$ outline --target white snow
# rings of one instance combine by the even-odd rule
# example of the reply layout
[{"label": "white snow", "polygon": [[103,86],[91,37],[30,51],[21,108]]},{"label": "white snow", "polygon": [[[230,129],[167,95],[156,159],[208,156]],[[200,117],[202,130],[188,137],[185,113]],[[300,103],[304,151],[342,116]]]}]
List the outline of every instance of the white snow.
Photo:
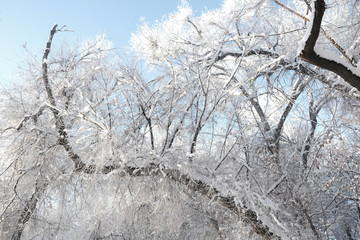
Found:
[{"label": "white snow", "polygon": [[[307,26],[307,28],[305,34],[299,43],[297,51],[297,55],[300,55],[303,50],[305,46],[306,42],[308,39],[311,33],[311,31],[313,24],[315,15],[315,11],[311,11],[309,18],[310,20]],[[314,2],[313,0],[311,3],[311,8],[314,9],[315,9]]]},{"label": "white snow", "polygon": [[266,194],[270,194],[281,182],[285,179],[286,175],[282,175],[282,177],[277,181],[267,190]]},{"label": "white snow", "polygon": [[317,45],[315,45],[314,49],[315,53],[321,57],[335,62],[340,64],[344,66],[353,73],[353,74],[358,76],[359,78],[360,76],[360,71],[359,67],[353,67],[352,65],[339,55],[334,52],[324,49],[321,48]]},{"label": "white snow", "polygon": [[[315,45],[314,48],[315,53],[321,57],[330,60],[334,61],[344,66],[354,74],[360,77],[360,69],[354,67],[339,55],[333,52],[321,48],[317,45]],[[310,15],[310,20],[307,26],[307,28],[305,34],[301,40],[298,46],[297,53],[297,55],[300,55],[303,50],[310,35],[314,20],[315,15],[315,11],[312,11]],[[312,9],[315,9],[314,2],[313,0],[311,4]]]}]

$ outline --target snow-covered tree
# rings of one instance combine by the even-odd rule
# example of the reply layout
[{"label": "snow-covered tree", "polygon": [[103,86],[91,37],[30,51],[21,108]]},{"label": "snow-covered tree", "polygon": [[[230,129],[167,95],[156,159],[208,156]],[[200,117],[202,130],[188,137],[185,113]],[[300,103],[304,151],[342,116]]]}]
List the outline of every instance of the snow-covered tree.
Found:
[{"label": "snow-covered tree", "polygon": [[358,47],[360,15],[358,1],[325,1],[296,0],[283,2],[276,0],[224,0],[221,8],[194,15],[189,5],[183,0],[176,11],[155,24],[145,22],[132,37],[132,46],[136,56],[126,59],[102,36],[77,46],[63,47],[51,46],[53,37],[66,29],[55,26],[51,31],[41,62],[31,59],[22,74],[25,83],[13,88],[2,90],[0,119],[1,123],[1,221],[2,237],[14,239],[70,238],[91,239],[182,239],[186,238],[229,239],[358,239],[360,232],[360,211],[359,92]]}]

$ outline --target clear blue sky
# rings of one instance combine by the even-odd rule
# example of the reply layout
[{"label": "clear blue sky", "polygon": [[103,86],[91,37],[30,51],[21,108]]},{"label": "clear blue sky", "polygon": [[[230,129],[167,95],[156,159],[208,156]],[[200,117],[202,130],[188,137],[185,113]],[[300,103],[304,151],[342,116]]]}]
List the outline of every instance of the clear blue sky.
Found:
[{"label": "clear blue sky", "polygon": [[[126,45],[130,39],[131,33],[136,31],[142,16],[148,21],[153,22],[163,16],[176,10],[179,3],[178,0],[79,0],[63,0],[59,1],[43,0],[0,0],[0,83],[10,82],[13,78],[20,60],[24,55],[23,45],[26,44],[27,48],[32,52],[37,53],[41,52],[45,45],[50,30],[56,22],[59,26],[66,25],[75,32],[71,33],[63,33],[62,36],[57,36],[58,39],[65,40],[70,42],[76,39],[83,40],[87,38],[94,37],[98,34],[104,34],[118,47]],[[195,14],[199,14],[206,9],[212,9],[220,7],[222,0],[188,0],[188,2],[193,8]]]}]

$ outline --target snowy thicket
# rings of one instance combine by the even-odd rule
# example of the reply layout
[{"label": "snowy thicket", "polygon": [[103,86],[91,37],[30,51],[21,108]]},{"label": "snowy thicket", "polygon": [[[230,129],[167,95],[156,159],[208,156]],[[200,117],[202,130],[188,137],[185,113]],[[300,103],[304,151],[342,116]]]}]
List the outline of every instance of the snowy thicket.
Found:
[{"label": "snowy thicket", "polygon": [[[144,23],[132,37],[133,56],[123,57],[103,35],[77,46],[65,47],[53,46],[47,62],[49,83],[56,105],[50,102],[48,89],[44,87],[44,65],[30,57],[20,76],[25,82],[10,89],[3,89],[0,100],[0,124],[1,239],[155,239],[358,239],[360,232],[360,131],[359,92],[333,73],[305,63],[298,58],[307,36],[313,8],[309,1],[241,0],[225,0],[219,9],[204,12],[197,16],[183,0],[177,11],[155,23]],[[316,52],[328,53],[345,62],[350,57],[352,66],[356,71],[359,52],[359,1],[328,1]],[[80,159],[83,166],[74,168],[75,159]],[[343,53],[333,43],[343,47]]]},{"label": "snowy thicket", "polygon": [[[63,175],[44,195],[44,199],[39,206],[34,218],[29,222],[23,233],[24,239],[70,239],[211,239],[220,238],[233,239],[251,236],[259,240],[250,227],[240,221],[237,216],[227,209],[207,199],[200,194],[190,191],[187,187],[162,177],[152,177],[148,176],[133,178],[116,173],[111,175],[93,177],[76,175]],[[61,218],[58,217],[61,211]]]}]

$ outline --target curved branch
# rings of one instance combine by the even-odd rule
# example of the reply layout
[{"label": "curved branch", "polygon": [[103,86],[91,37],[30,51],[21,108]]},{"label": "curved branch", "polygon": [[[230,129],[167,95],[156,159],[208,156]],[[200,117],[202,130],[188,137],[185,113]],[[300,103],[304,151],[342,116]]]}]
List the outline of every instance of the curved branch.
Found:
[{"label": "curved branch", "polygon": [[56,32],[60,31],[62,29],[57,29],[58,25],[56,23],[50,32],[49,36],[43,56],[42,61],[42,77],[44,86],[47,93],[48,100],[52,106],[51,109],[56,122],[55,123],[57,130],[59,134],[59,138],[58,143],[63,146],[71,160],[74,162],[76,171],[81,171],[85,167],[85,163],[83,163],[79,156],[74,152],[69,142],[64,121],[59,111],[56,107],[56,101],[54,96],[52,90],[48,77],[48,66],[47,61],[51,48],[52,41],[54,36]]},{"label": "curved branch", "polygon": [[280,240],[281,238],[275,234],[260,220],[258,218],[256,213],[245,206],[239,206],[234,196],[227,196],[223,195],[220,191],[204,182],[193,178],[189,175],[183,173],[177,169],[173,169],[163,165],[151,163],[147,166],[143,167],[136,167],[128,166],[124,168],[123,173],[124,175],[128,175],[133,177],[146,176],[158,176],[165,177],[171,180],[182,184],[186,186],[193,191],[197,192],[207,197],[213,201],[217,202],[237,215],[245,222],[249,223],[256,233],[264,239],[276,239]]},{"label": "curved branch", "polygon": [[[324,36],[333,44],[335,48],[339,50],[339,51],[347,60],[352,66],[356,67],[356,65],[354,61],[348,56],[343,48],[331,37],[327,34],[323,28],[320,28]],[[304,16],[292,9],[283,4],[277,0],[274,0],[274,2],[288,11],[303,19],[308,22],[310,22],[310,19]],[[311,4],[307,3],[308,7],[311,9],[310,5]]]},{"label": "curved branch", "polygon": [[332,60],[323,57],[317,54],[314,49],[316,42],[318,39],[321,28],[322,19],[324,14],[326,5],[324,0],[316,0],[314,6],[315,4],[314,11],[314,15],[312,21],[311,29],[310,34],[305,43],[305,47],[300,53],[299,57],[308,62],[314,65],[333,72],[341,77],[348,83],[360,91],[360,77],[354,73],[346,66],[342,64]]}]

